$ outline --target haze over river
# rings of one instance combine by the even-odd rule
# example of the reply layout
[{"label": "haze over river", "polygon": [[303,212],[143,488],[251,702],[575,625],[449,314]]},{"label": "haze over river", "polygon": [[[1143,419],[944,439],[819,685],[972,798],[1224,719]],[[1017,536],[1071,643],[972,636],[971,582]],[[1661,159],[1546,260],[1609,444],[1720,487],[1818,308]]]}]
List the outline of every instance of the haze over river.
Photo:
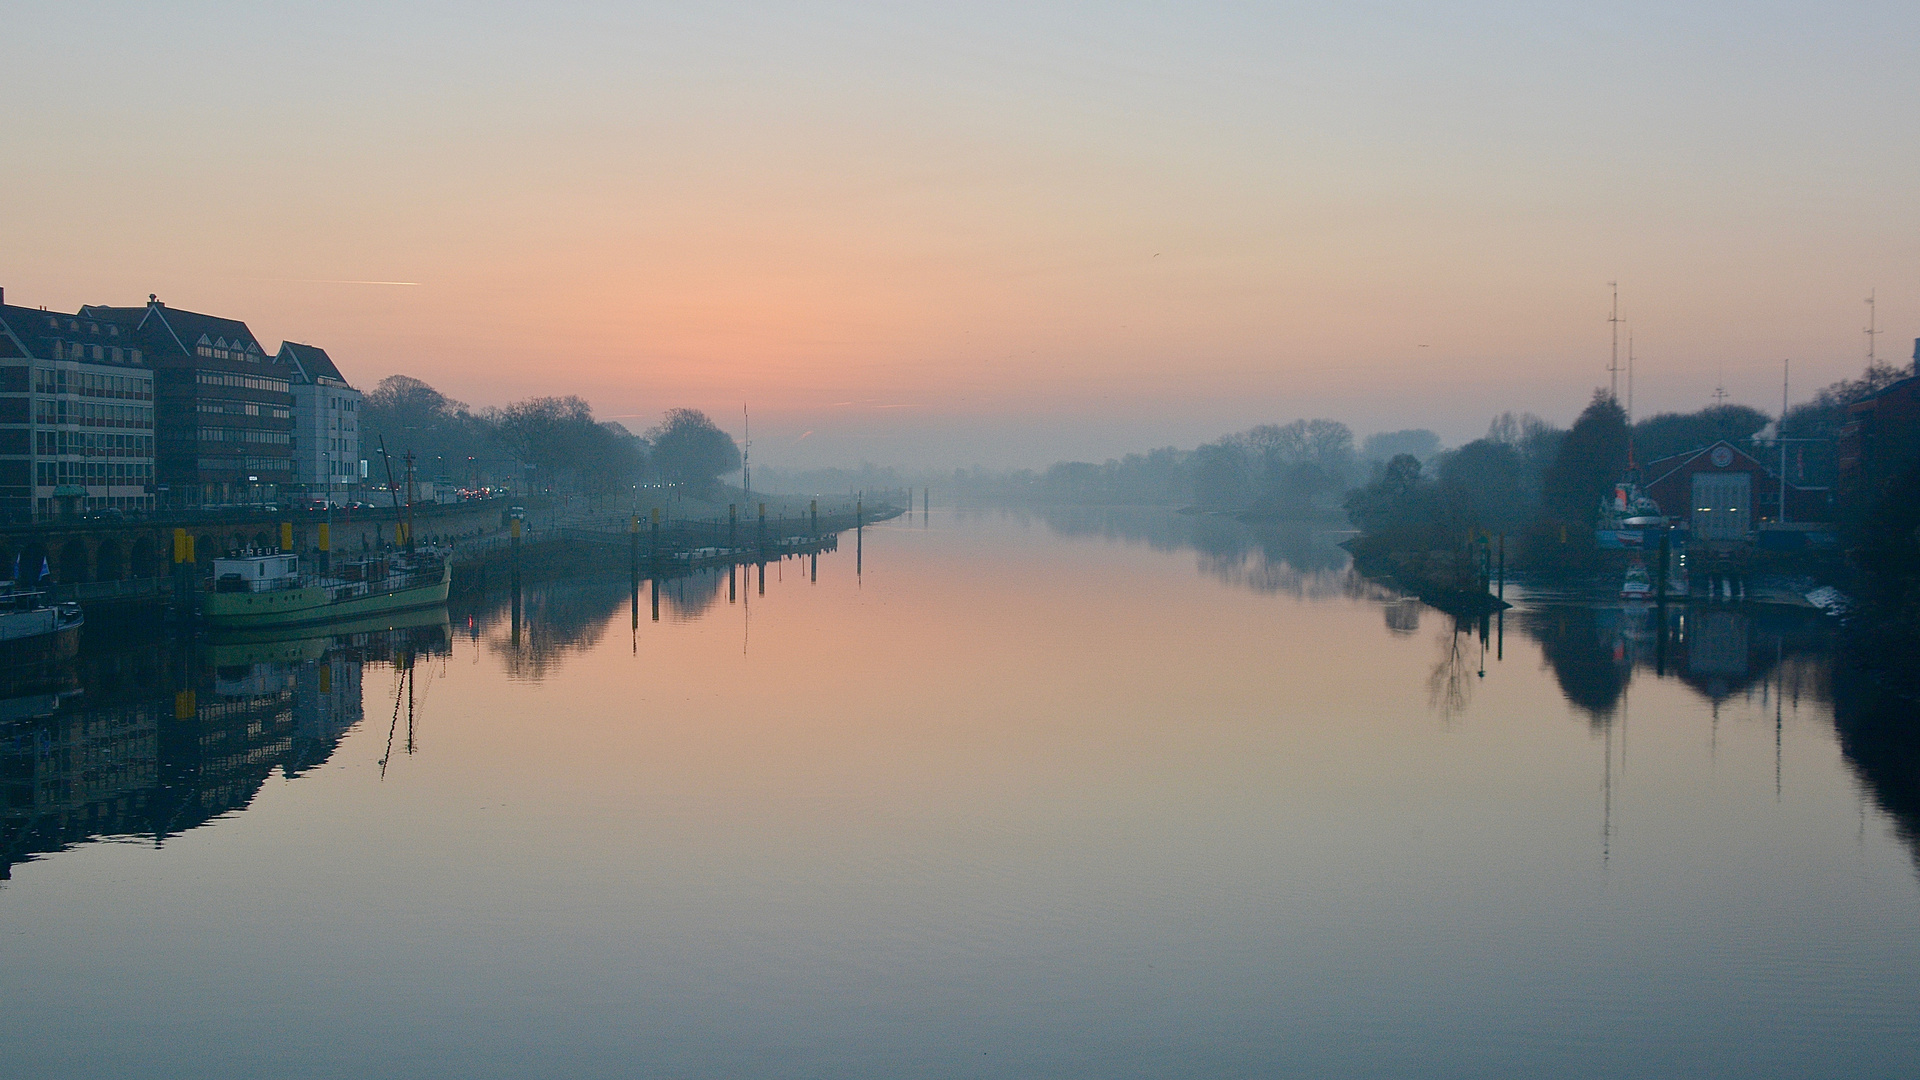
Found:
[{"label": "haze over river", "polygon": [[936,511],[846,535],[835,553],[741,573],[671,581],[633,608],[624,576],[529,586],[518,643],[504,596],[403,633],[228,650],[90,641],[75,694],[17,697],[5,714],[8,880],[0,883],[0,1039],[7,1076],[465,1077],[1892,1076],[1920,1071],[1920,901],[1910,824],[1913,749],[1838,734],[1829,626],[1819,614],[1733,605],[1653,612],[1507,587],[1518,606],[1482,629],[1354,578],[1327,536],[1252,537],[1233,524],[1147,512],[1087,510],[1040,516]]}]

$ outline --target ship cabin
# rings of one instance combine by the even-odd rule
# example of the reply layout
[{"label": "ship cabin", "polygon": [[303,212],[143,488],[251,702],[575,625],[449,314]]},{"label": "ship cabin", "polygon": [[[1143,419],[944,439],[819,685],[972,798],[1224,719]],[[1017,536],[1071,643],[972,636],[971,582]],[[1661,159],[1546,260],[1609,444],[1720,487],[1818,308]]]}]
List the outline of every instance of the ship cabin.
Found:
[{"label": "ship cabin", "polygon": [[245,552],[214,560],[213,572],[215,591],[224,593],[276,591],[295,587],[298,580],[298,555],[273,551],[255,553]]}]

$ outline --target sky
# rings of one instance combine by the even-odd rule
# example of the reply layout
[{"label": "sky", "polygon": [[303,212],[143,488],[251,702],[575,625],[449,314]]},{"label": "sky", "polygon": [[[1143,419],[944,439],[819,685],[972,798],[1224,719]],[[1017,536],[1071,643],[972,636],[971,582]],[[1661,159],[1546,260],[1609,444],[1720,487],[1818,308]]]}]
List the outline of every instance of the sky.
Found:
[{"label": "sky", "polygon": [[99,3],[12,3],[0,56],[0,282],[10,303],[61,309],[145,299],[246,320],[267,347],[285,338],[323,346],[362,389],[404,372],[478,408],[541,394],[575,394],[639,431],[672,406],[699,407],[733,429],[750,402],[756,464],[1037,465],[1203,441],[1257,423],[1326,415],[1368,432],[1425,426],[1463,442],[1508,408],[1567,423],[1609,377],[1611,285],[1618,281],[1622,364],[1633,336],[1635,414],[1703,407],[1722,384],[1732,400],[1778,411],[1782,359],[1791,358],[1795,398],[1864,366],[1871,289],[1881,358],[1906,363],[1920,334],[1919,4],[1177,4]]}]

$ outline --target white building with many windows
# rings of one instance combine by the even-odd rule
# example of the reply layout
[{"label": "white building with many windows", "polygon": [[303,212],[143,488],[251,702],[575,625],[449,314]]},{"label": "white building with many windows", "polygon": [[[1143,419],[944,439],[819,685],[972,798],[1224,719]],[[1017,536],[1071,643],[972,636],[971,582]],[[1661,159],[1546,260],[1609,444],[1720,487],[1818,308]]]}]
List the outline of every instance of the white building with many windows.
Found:
[{"label": "white building with many windows", "polygon": [[295,483],[304,485],[310,495],[340,499],[361,480],[358,422],[362,394],[348,384],[324,349],[294,342],[283,342],[277,359],[292,368],[293,420],[293,448]]}]

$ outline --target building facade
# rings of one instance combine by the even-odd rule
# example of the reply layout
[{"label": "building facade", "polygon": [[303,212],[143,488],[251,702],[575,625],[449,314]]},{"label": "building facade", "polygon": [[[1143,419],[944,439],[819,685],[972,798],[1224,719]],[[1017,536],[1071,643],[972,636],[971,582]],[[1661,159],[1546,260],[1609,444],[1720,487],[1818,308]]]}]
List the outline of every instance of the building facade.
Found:
[{"label": "building facade", "polygon": [[361,481],[358,421],[362,395],[346,381],[323,348],[284,341],[277,358],[291,374],[294,426],[291,446],[295,480],[309,495],[338,499]]},{"label": "building facade", "polygon": [[116,323],[139,344],[154,375],[154,470],[157,501],[161,507],[271,503],[290,493],[294,481],[291,371],[274,356],[266,355],[244,322],[167,307],[152,296],[144,308],[85,307],[80,317]]},{"label": "building facade", "polygon": [[125,326],[115,321],[6,305],[0,291],[0,519],[21,522],[108,511],[141,511],[153,508],[155,473],[155,384],[144,346]]},{"label": "building facade", "polygon": [[[1920,453],[1920,374],[1894,383],[1850,406],[1846,422],[1840,432],[1837,454],[1839,476],[1843,488],[1853,489],[1876,473]],[[1916,368],[1920,368],[1920,342],[1916,342]]]},{"label": "building facade", "polygon": [[[1649,463],[1643,473],[1650,478],[1643,488],[1668,517],[1687,526],[1694,540],[1743,542],[1753,538],[1762,523],[1778,523],[1782,488],[1778,474],[1761,461],[1728,441],[1722,440],[1704,447]],[[1833,513],[1830,490],[1789,484],[1784,485],[1789,520],[1802,523],[1831,521]]]}]

